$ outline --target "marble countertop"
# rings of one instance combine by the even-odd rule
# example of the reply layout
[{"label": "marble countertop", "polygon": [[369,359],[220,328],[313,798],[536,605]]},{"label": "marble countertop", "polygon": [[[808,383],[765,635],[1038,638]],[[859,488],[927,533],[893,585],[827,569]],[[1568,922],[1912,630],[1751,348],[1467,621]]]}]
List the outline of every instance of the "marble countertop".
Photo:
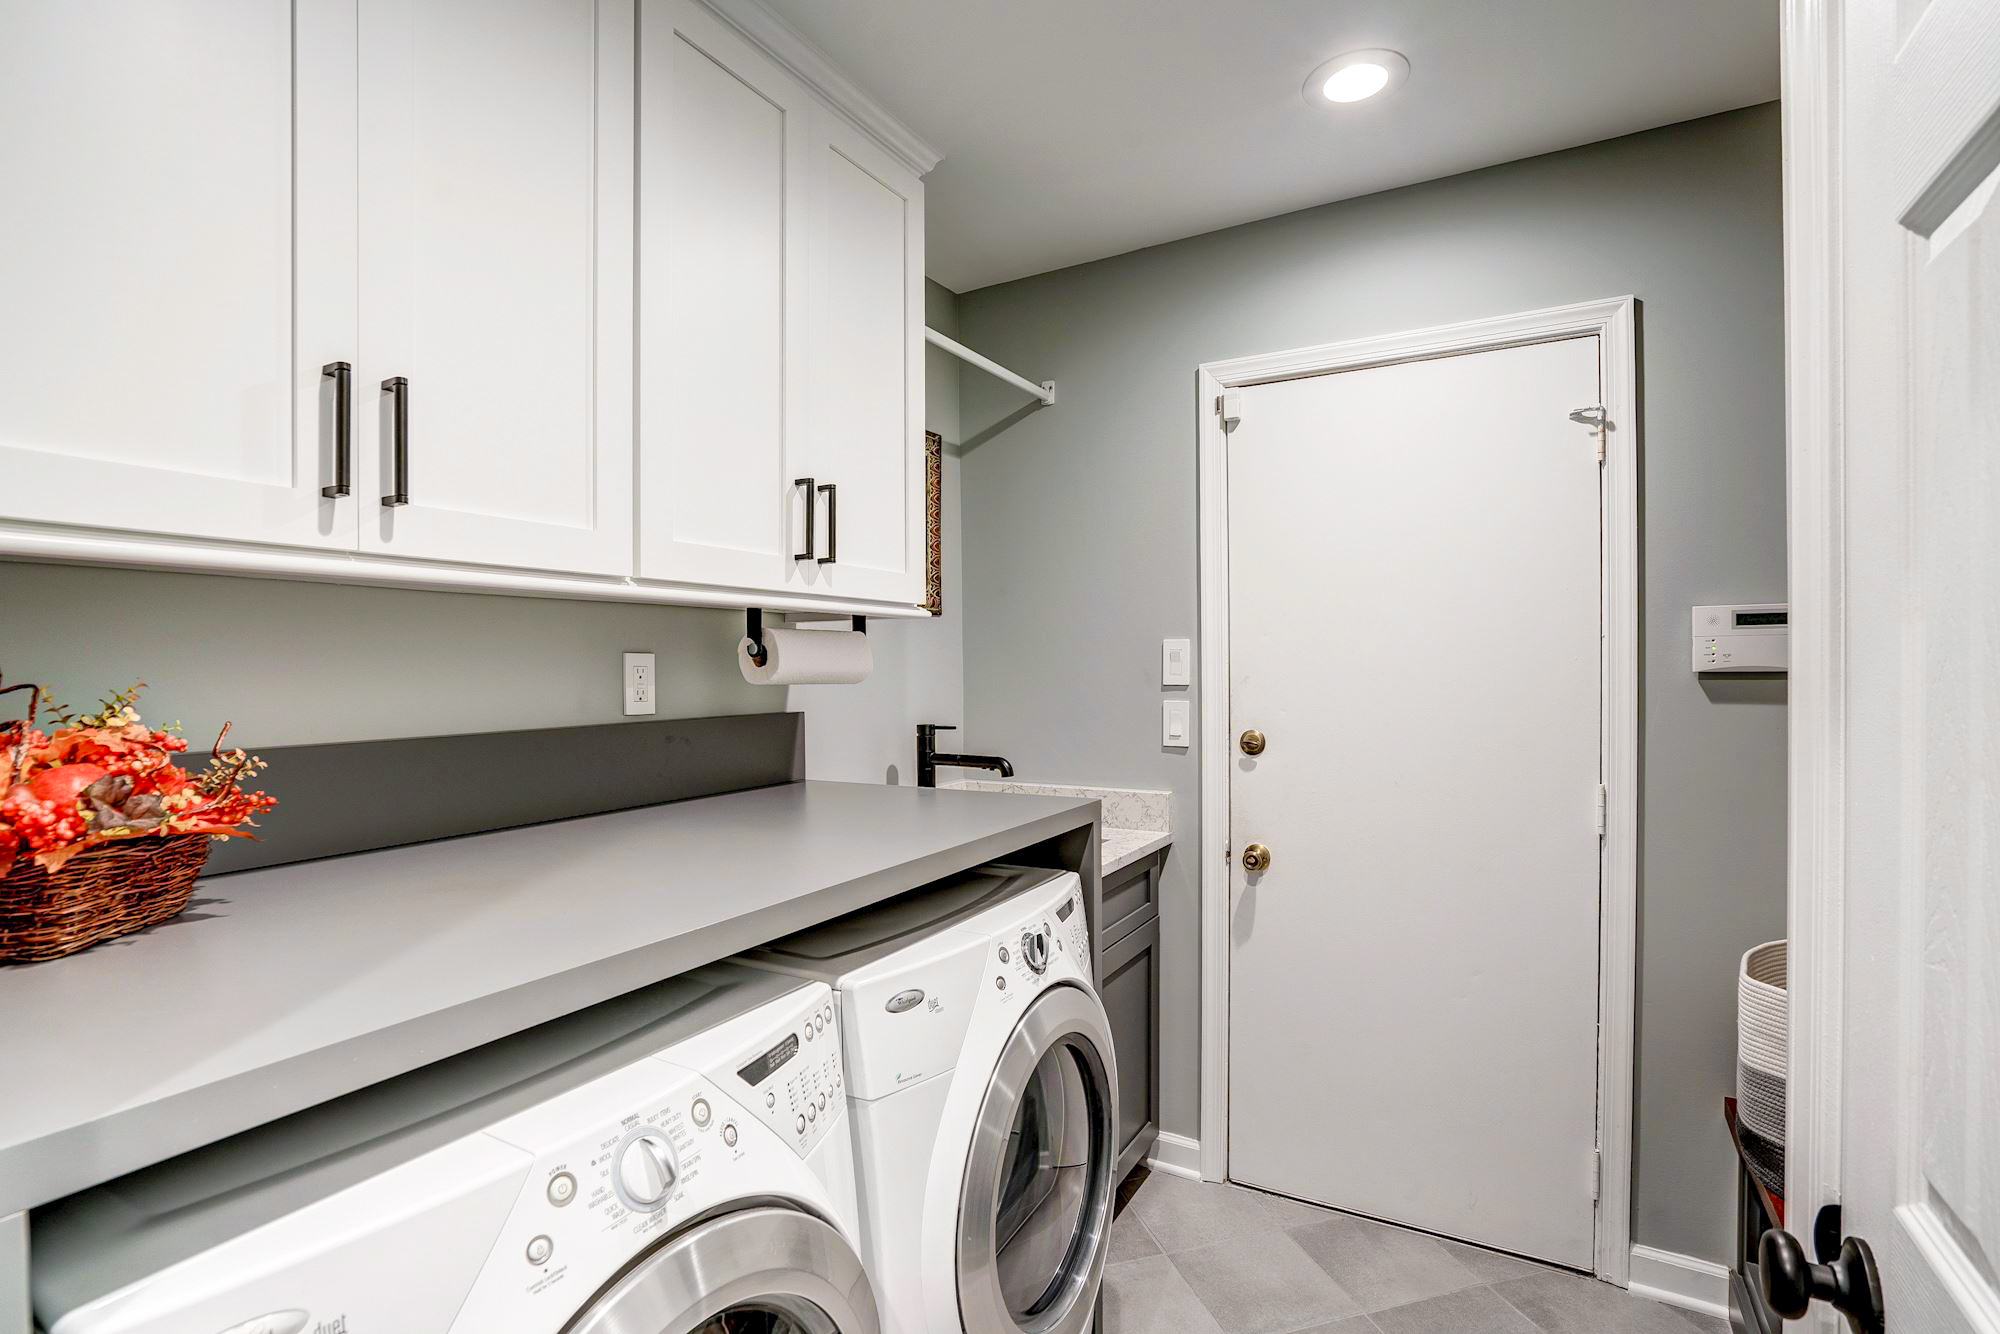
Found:
[{"label": "marble countertop", "polygon": [[1163,791],[1036,783],[1014,780],[960,780],[949,785],[964,789],[1049,797],[1095,799],[1101,803],[1100,850],[1101,874],[1110,874],[1172,843],[1169,815],[1171,793]]}]

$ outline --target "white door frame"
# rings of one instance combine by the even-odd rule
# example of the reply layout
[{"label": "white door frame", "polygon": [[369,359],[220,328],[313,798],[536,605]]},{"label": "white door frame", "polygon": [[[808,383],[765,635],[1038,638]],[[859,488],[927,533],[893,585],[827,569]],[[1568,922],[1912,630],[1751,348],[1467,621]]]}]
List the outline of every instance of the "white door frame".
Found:
[{"label": "white door frame", "polygon": [[[1843,1005],[1845,784],[1844,763],[1844,523],[1841,248],[1838,0],[1783,0],[1781,12],[1786,320],[1789,598],[1791,614],[1788,726],[1788,867],[1789,1011],[1785,1194],[1789,1228],[1804,1237],[1820,1207],[1840,1200]],[[1817,1303],[1801,1327],[1826,1334],[1844,1326],[1824,1303]]]},{"label": "white door frame", "polygon": [[[1639,622],[1638,482],[1639,466],[1634,297],[1628,296],[1201,365],[1197,375],[1199,526],[1199,624],[1201,632],[1201,901],[1202,907],[1201,1170],[1204,1180],[1227,1180],[1229,1056],[1230,707],[1227,432],[1217,402],[1224,391],[1270,381],[1592,335],[1600,339],[1606,429],[1602,487],[1603,626],[1602,770],[1608,798],[1601,857],[1598,1103],[1600,1186],[1596,1220],[1595,1273],[1621,1287],[1628,1283],[1631,1259],[1630,1216],[1636,954]],[[1579,449],[1588,447],[1589,435],[1579,427]]]}]

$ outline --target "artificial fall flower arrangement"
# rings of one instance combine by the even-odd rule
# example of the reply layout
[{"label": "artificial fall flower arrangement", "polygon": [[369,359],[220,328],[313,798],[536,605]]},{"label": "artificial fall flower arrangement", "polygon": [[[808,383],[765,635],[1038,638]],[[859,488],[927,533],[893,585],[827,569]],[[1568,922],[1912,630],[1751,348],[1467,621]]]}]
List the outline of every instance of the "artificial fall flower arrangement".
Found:
[{"label": "artificial fall flower arrangement", "polygon": [[[160,730],[143,723],[135,706],[144,682],[101,701],[99,711],[78,716],[52,704],[36,687],[19,685],[0,689],[0,694],[27,688],[31,693],[27,720],[0,724],[0,861],[0,879],[27,857],[52,876],[77,855],[112,841],[200,834],[222,838],[247,836],[256,816],[276,806],[276,798],[243,785],[266,766],[240,749],[223,750],[224,726],[204,771],[188,772],[173,761],[189,747],[175,726]],[[56,726],[46,730],[36,724],[36,704],[47,704]]]}]

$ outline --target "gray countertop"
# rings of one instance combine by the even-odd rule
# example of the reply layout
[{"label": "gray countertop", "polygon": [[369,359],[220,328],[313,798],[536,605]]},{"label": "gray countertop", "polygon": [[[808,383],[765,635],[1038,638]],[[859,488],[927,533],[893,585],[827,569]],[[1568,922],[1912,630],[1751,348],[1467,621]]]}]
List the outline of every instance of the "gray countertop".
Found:
[{"label": "gray countertop", "polygon": [[170,924],[54,962],[0,969],[0,1217],[828,919],[1097,820],[1096,800],[808,782],[203,880],[188,913]]}]

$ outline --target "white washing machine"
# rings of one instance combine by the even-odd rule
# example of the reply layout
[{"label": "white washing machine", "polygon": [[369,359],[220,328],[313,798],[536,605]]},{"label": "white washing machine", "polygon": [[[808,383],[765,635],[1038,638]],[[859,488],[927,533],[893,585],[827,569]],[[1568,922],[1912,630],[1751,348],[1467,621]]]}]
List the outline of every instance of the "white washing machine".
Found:
[{"label": "white washing machine", "polygon": [[879,1334],[875,1300],[859,1259],[853,1155],[843,1105],[838,1019],[827,987],[721,964],[608,1002],[76,1196],[33,1214],[32,1273],[37,1319],[53,1334],[801,1334]]},{"label": "white washing machine", "polygon": [[863,1252],[889,1334],[1076,1334],[1088,1328],[1102,1274],[1112,1207],[1117,1076],[1109,1026],[1090,976],[1089,940],[1078,877],[1065,871],[988,867],[753,952],[742,961],[833,986],[842,1019],[850,1109],[859,1170]]}]

